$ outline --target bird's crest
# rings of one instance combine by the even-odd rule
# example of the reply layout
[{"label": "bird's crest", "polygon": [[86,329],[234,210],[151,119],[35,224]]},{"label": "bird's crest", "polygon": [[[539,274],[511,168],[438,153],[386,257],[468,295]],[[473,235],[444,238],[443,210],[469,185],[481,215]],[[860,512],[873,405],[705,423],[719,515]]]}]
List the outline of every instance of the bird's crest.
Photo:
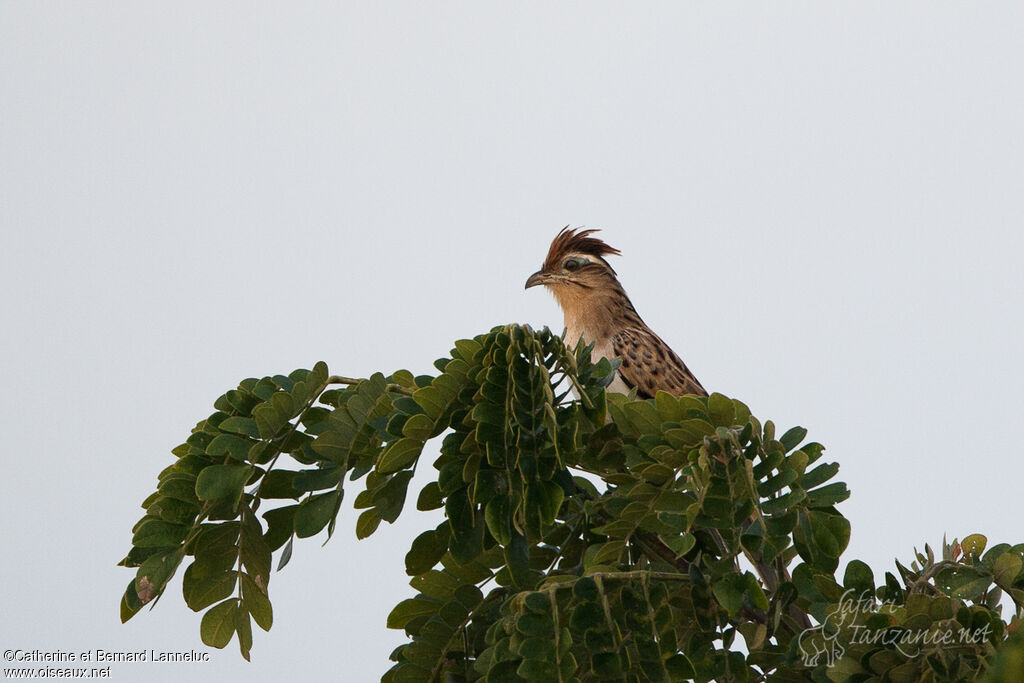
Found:
[{"label": "bird's crest", "polygon": [[543,271],[554,272],[559,269],[562,259],[571,254],[581,254],[590,255],[600,259],[614,275],[614,270],[604,259],[604,255],[620,255],[620,251],[610,246],[602,240],[589,235],[599,230],[593,229],[580,230],[570,229],[568,225],[558,233],[552,242],[543,266]]}]

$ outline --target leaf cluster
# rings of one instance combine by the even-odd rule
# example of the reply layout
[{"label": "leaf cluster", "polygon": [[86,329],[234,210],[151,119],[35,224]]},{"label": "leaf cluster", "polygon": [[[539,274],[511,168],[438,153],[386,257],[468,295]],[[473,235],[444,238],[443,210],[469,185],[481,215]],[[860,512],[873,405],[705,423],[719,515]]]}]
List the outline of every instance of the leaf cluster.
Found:
[{"label": "leaf cluster", "polygon": [[[289,374],[245,380],[216,400],[214,414],[197,424],[148,498],[123,565],[137,569],[120,605],[124,621],[162,594],[175,571],[187,561],[181,588],[188,606],[202,612],[201,639],[222,648],[235,636],[246,659],[252,646],[252,621],[265,630],[273,623],[268,588],[274,552],[281,570],[292,556],[295,539],[334,533],[347,482],[357,482],[355,535],[364,539],[404,510],[409,486],[424,453],[433,452],[436,475],[416,496],[417,510],[444,509],[445,521],[417,536],[404,560],[414,594],[399,601],[386,620],[389,627],[403,630],[410,640],[395,650],[383,681],[969,680],[998,667],[1013,667],[1014,648],[999,649],[1018,623],[1024,590],[1022,546],[999,545],[986,552],[978,535],[945,545],[938,561],[929,549],[876,587],[870,568],[853,560],[840,581],[835,574],[850,537],[850,524],[836,507],[850,495],[819,443],[805,441],[807,431],[797,426],[778,434],[774,423],[759,421],[742,402],[720,395],[675,397],[662,392],[647,402],[605,392],[615,368],[607,359],[592,364],[588,347],[569,348],[548,330],[510,324],[456,344],[436,365],[437,374],[416,376],[403,370],[358,381],[329,375],[325,363]],[[908,651],[895,636],[955,626],[985,635],[960,647],[930,646]],[[869,604],[839,624],[836,618],[853,590]],[[1009,626],[999,615],[1001,597],[1009,596],[1018,612]],[[866,644],[853,636],[867,631],[886,634]],[[812,663],[808,650],[830,655]]]}]

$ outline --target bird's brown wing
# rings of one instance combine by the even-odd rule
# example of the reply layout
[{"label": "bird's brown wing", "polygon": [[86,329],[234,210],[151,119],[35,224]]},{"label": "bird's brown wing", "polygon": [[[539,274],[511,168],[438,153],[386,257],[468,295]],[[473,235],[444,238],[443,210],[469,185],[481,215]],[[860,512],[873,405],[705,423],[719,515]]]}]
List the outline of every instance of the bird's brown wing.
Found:
[{"label": "bird's brown wing", "polygon": [[619,375],[630,389],[636,386],[638,398],[653,398],[657,391],[665,391],[677,396],[687,394],[708,395],[704,389],[676,353],[648,328],[633,327],[622,330],[611,338],[614,356],[622,361],[618,371]]}]

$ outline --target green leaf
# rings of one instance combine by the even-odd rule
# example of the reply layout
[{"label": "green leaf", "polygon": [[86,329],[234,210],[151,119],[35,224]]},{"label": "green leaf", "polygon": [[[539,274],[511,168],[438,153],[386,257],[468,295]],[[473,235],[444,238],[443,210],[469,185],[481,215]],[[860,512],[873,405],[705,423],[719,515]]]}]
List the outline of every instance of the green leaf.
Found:
[{"label": "green leaf", "polygon": [[746,592],[755,608],[766,611],[769,607],[768,599],[756,577],[751,572],[747,572],[741,577],[745,580]]},{"label": "green leaf", "polygon": [[406,437],[413,439],[415,441],[424,442],[430,438],[434,429],[434,422],[430,418],[423,414],[416,414],[411,416],[404,424],[402,434]]},{"label": "green leaf", "polygon": [[362,539],[371,535],[379,526],[381,520],[376,509],[369,509],[361,513],[357,520],[356,527],[356,534],[358,539]]},{"label": "green leaf", "polygon": [[1006,552],[998,557],[994,563],[993,574],[997,583],[1004,588],[1009,589],[1015,581],[1021,570],[1024,563],[1020,555],[1013,552]]},{"label": "green leaf", "polygon": [[277,571],[281,571],[288,563],[292,556],[294,540],[294,535],[290,536],[285,544],[279,559]]},{"label": "green leaf", "polygon": [[485,513],[485,521],[492,537],[503,546],[509,545],[512,536],[511,501],[507,495],[501,495],[493,498],[486,504]]},{"label": "green leaf", "polygon": [[413,542],[410,550],[405,558],[407,574],[412,575],[422,574],[435,566],[441,559],[448,548],[449,528],[446,523],[442,523],[434,530],[429,530],[419,535]]},{"label": "green leaf", "polygon": [[236,551],[235,547],[240,534],[240,523],[236,521],[229,521],[213,524],[203,524],[195,545],[196,556],[200,557],[210,554],[218,554]]},{"label": "green leaf", "polygon": [[549,525],[554,524],[564,498],[564,491],[559,485],[552,481],[545,481],[543,480],[538,483],[540,495],[539,498],[541,515],[543,522]]},{"label": "green leaf", "polygon": [[469,339],[462,339],[454,342],[454,346],[458,353],[464,360],[469,361],[483,348],[478,341]]},{"label": "green leaf", "polygon": [[762,504],[762,510],[764,514],[773,515],[795,508],[799,504],[806,500],[807,496],[806,492],[801,489],[797,489],[776,498],[765,500]]},{"label": "green leaf", "polygon": [[[197,580],[191,580],[187,570],[183,584],[183,593],[186,604],[194,611],[200,611],[230,596],[234,590],[236,584],[237,572],[229,571],[220,573]],[[191,571],[195,567],[195,563],[189,567]]]},{"label": "green leaf", "polygon": [[314,536],[322,530],[335,515],[341,503],[341,491],[335,490],[323,494],[315,495],[302,501],[295,514],[294,526],[296,536],[303,538]]},{"label": "green leaf", "polygon": [[717,392],[711,394],[708,400],[708,412],[714,424],[718,426],[729,427],[733,425],[735,420],[735,406],[732,400],[725,396]]},{"label": "green leaf", "polygon": [[648,402],[644,401],[635,401],[627,403],[623,407],[623,411],[630,423],[640,434],[655,436],[660,435],[661,431],[661,422],[660,417],[655,406]]},{"label": "green leaf", "polygon": [[195,484],[196,494],[200,500],[208,501],[224,498],[231,500],[237,499],[241,494],[242,490],[252,471],[251,467],[247,465],[215,465],[204,468],[200,473]]},{"label": "green leaf", "polygon": [[163,521],[175,524],[190,524],[195,518],[199,509],[194,504],[156,494],[157,498],[147,507],[147,514],[159,516]]},{"label": "green leaf", "polygon": [[272,559],[272,553],[263,536],[261,525],[255,516],[248,508],[244,508],[239,547],[242,565],[257,584],[265,588],[269,582]]},{"label": "green leaf", "polygon": [[420,511],[427,511],[441,508],[444,504],[444,497],[437,481],[427,483],[419,494],[416,507]]},{"label": "green leaf", "polygon": [[533,592],[525,595],[524,604],[529,611],[537,614],[548,615],[552,613],[551,605],[551,601],[548,595],[542,592]]},{"label": "green leaf", "polygon": [[393,629],[403,629],[409,622],[418,617],[436,614],[442,605],[438,602],[422,598],[411,598],[400,601],[392,610],[387,617],[387,627]]},{"label": "green leaf", "polygon": [[475,405],[472,412],[472,419],[478,423],[482,423],[492,425],[502,429],[505,427],[506,415],[504,407],[493,403],[487,403],[485,402]]},{"label": "green leaf", "polygon": [[132,539],[132,544],[138,547],[162,547],[178,545],[186,537],[189,527],[157,520],[148,520],[139,526]]},{"label": "green leaf", "polygon": [[833,506],[849,498],[850,492],[847,488],[845,482],[836,482],[811,491],[807,494],[806,505],[810,508],[823,508]]},{"label": "green leaf", "polygon": [[238,604],[234,610],[235,626],[238,637],[239,648],[241,654],[246,661],[250,661],[250,652],[252,645],[252,633],[250,615],[243,604]]},{"label": "green leaf", "polygon": [[692,533],[685,532],[680,535],[671,537],[664,539],[665,543],[673,550],[677,557],[685,554],[691,550],[695,544],[695,538]]},{"label": "green leaf", "polygon": [[514,533],[509,543],[505,545],[504,553],[506,566],[515,585],[521,589],[531,588],[529,567],[530,549],[526,537],[518,533]]},{"label": "green leaf", "polygon": [[272,606],[264,590],[259,587],[248,575],[243,573],[241,577],[242,585],[242,595],[249,613],[260,628],[266,631],[270,630],[273,620]]},{"label": "green leaf", "polygon": [[865,563],[859,560],[853,560],[849,562],[845,571],[843,584],[846,589],[854,589],[857,593],[857,598],[866,593],[873,594],[875,589],[873,574],[869,566]]},{"label": "green leaf", "polygon": [[231,598],[209,609],[202,618],[200,630],[202,640],[206,645],[220,649],[224,648],[230,641],[236,630],[235,612],[237,605],[236,598]]},{"label": "green leaf", "polygon": [[183,557],[184,550],[180,547],[169,551],[152,555],[138,568],[134,584],[138,598],[143,605],[159,595],[175,572]]},{"label": "green leaf", "polygon": [[140,610],[143,606],[135,587],[135,580],[133,579],[128,585],[122,597],[120,605],[120,616],[122,624],[126,622]]},{"label": "green leaf", "polygon": [[267,530],[264,535],[264,540],[271,551],[275,551],[291,538],[294,532],[294,519],[299,505],[288,505],[265,512],[262,516],[267,523]]},{"label": "green leaf", "polygon": [[451,528],[450,551],[457,562],[464,564],[469,562],[479,555],[483,548],[484,530],[486,526],[483,511],[477,512],[476,507],[469,502],[465,489],[461,489],[448,497],[445,507],[447,517]]},{"label": "green leaf", "polygon": [[382,521],[393,523],[398,517],[403,509],[409,483],[413,475],[412,470],[405,470],[394,474],[388,478],[384,484],[376,488],[373,492],[373,503],[377,508],[378,514]]},{"label": "green leaf", "polygon": [[316,469],[296,471],[292,484],[296,492],[308,492],[337,487],[343,474],[343,469],[330,462]]},{"label": "green leaf", "polygon": [[727,576],[713,585],[713,592],[720,605],[728,612],[730,616],[735,616],[742,606],[744,589],[746,589],[746,580],[742,575],[732,574]]},{"label": "green leaf", "polygon": [[271,403],[265,403],[258,406],[252,412],[252,418],[260,437],[267,439],[274,437],[288,422],[290,416],[285,410],[289,407],[283,404],[280,398],[286,395],[280,392],[274,394],[271,399]]},{"label": "green leaf", "polygon": [[972,567],[960,565],[944,569],[936,574],[935,583],[952,597],[962,599],[976,601],[982,598],[988,590],[992,582],[992,577]]},{"label": "green leaf", "polygon": [[984,550],[987,543],[987,538],[981,534],[970,534],[961,541],[961,548],[966,555],[980,556]]},{"label": "green leaf", "polygon": [[195,478],[187,475],[178,475],[161,480],[158,490],[160,494],[169,498],[175,499],[189,504],[198,505],[198,501],[195,491]]},{"label": "green leaf", "polygon": [[441,415],[446,407],[447,403],[442,396],[438,388],[433,385],[421,388],[414,392],[412,399],[424,410],[424,413],[430,418],[436,421]]},{"label": "green leaf", "polygon": [[417,459],[423,447],[423,443],[415,439],[404,437],[390,445],[382,454],[377,465],[377,471],[384,474],[395,472],[404,468]]},{"label": "green leaf", "polygon": [[328,422],[333,425],[341,424],[340,427],[329,429],[318,435],[312,445],[313,451],[327,460],[339,465],[344,465],[349,458],[353,432],[357,428],[349,423],[345,423],[340,415],[343,409],[339,409],[332,414]]},{"label": "green leaf", "polygon": [[247,459],[248,453],[253,444],[253,441],[231,434],[220,434],[214,438],[206,448],[207,455],[218,457],[229,456],[233,459],[243,461]]},{"label": "green leaf", "polygon": [[677,653],[666,660],[665,666],[672,680],[676,681],[693,679],[696,675],[696,671],[694,665],[686,655],[681,653]]},{"label": "green leaf", "polygon": [[[516,671],[522,680],[533,681],[557,681],[559,676],[558,670],[554,662],[549,660],[524,658]],[[536,642],[541,639],[528,639],[531,641]]]},{"label": "green leaf", "polygon": [[805,473],[801,479],[801,484],[804,488],[809,490],[815,488],[834,476],[838,472],[839,468],[838,463],[825,463]]},{"label": "green leaf", "polygon": [[803,427],[795,426],[784,433],[779,439],[779,440],[783,447],[787,452],[793,449],[803,441],[807,434],[807,430]]},{"label": "green leaf", "polygon": [[599,545],[593,557],[593,563],[599,565],[611,563],[617,563],[625,550],[625,540],[617,539]]},{"label": "green leaf", "polygon": [[224,432],[229,432],[246,436],[256,439],[260,439],[260,433],[255,421],[250,418],[238,416],[232,416],[223,420],[217,427]]},{"label": "green leaf", "polygon": [[297,472],[289,470],[274,469],[265,474],[259,488],[259,497],[263,499],[297,499],[302,493],[294,487],[294,482]]},{"label": "green leaf", "polygon": [[[503,495],[509,490],[508,473],[502,470],[492,469],[488,467],[483,467],[477,471],[473,488],[472,501],[478,504],[485,504],[496,496]],[[464,468],[464,476],[467,469]]]},{"label": "green leaf", "polygon": [[666,391],[658,390],[655,396],[655,404],[658,411],[661,422],[679,422],[683,417],[682,410],[678,398]]},{"label": "green leaf", "polygon": [[793,533],[794,545],[804,561],[825,572],[833,572],[838,564],[838,558],[848,545],[850,534],[850,523],[841,515],[821,510],[812,510],[808,509],[799,511],[797,525]]},{"label": "green leaf", "polygon": [[666,430],[663,435],[666,440],[675,448],[681,449],[686,448],[691,448],[700,444],[705,437],[715,432],[714,426],[704,420],[698,419],[689,419],[681,422],[679,427]]}]

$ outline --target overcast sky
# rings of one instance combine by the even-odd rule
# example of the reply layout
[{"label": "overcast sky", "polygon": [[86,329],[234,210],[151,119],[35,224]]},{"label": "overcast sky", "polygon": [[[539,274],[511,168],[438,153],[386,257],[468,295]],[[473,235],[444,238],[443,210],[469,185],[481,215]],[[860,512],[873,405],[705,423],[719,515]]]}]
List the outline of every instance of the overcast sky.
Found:
[{"label": "overcast sky", "polygon": [[[1024,542],[1019,522],[1024,321],[1021,218],[1024,213],[1024,7],[1018,3],[363,3],[283,4],[3,2],[0,6],[0,244],[3,472],[0,476],[0,649],[207,651],[176,579],[157,608],[120,625],[117,603],[133,572],[117,567],[157,474],[219,394],[245,377],[279,373],[325,360],[335,373],[358,376],[405,367],[423,373],[459,339],[510,321],[562,329],[561,313],[546,292],[522,289],[558,229],[567,224],[595,227],[624,254],[613,263],[639,311],[709,388],[744,400],[760,418],[808,428],[854,493],[840,508],[854,529],[845,559],[864,558],[879,576],[924,543],[981,531],[993,542]],[[389,667],[387,656],[405,637],[384,627],[391,606],[412,594],[402,562],[412,538],[437,520],[413,509],[366,541],[355,541],[353,511],[345,507],[334,539],[299,542],[290,565],[270,583],[275,619],[270,634],[256,630],[252,664],[240,659],[235,642],[203,664],[114,664],[113,680],[241,679],[272,681],[296,671],[318,679],[373,680]]]}]

